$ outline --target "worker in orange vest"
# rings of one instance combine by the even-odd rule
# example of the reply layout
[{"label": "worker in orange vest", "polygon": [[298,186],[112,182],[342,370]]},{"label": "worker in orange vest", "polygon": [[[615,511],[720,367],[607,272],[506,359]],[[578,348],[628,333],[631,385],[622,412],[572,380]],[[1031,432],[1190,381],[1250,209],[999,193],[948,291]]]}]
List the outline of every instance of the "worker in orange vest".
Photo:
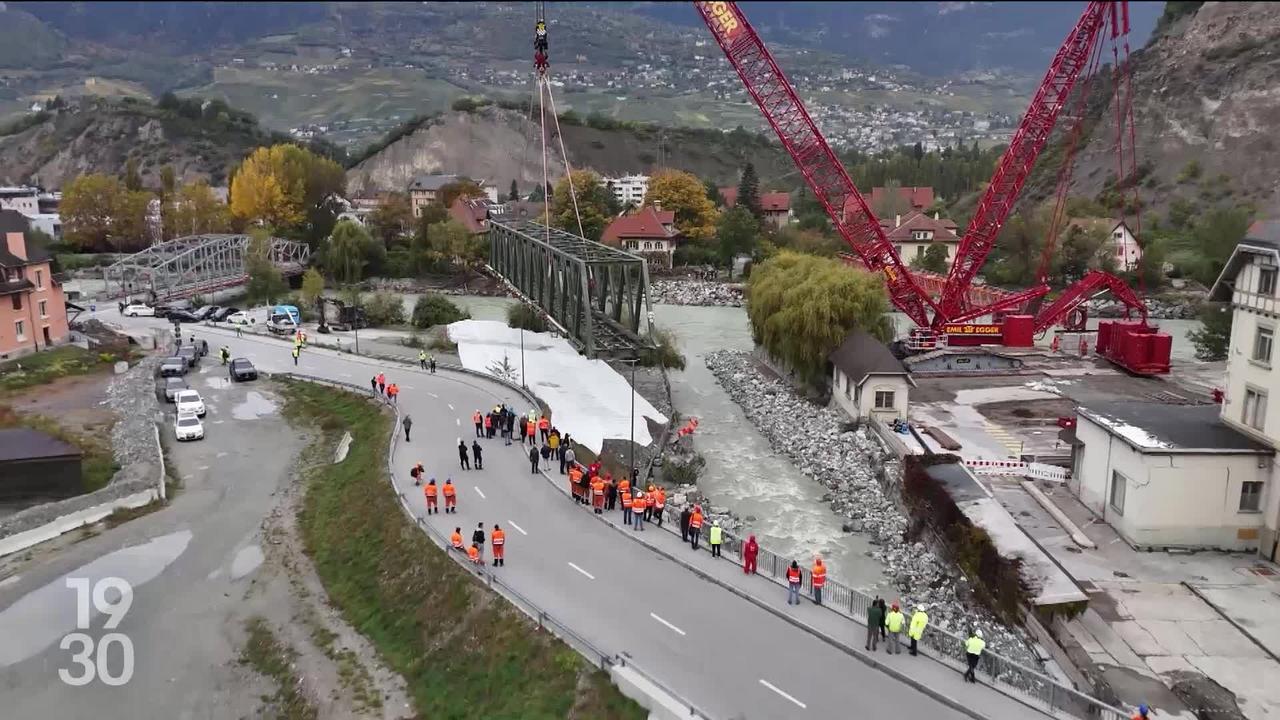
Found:
[{"label": "worker in orange vest", "polygon": [[788,587],[788,605],[799,604],[799,593],[802,583],[802,573],[797,562],[793,560],[786,571],[786,576]]},{"label": "worker in orange vest", "polygon": [[493,433],[493,417],[490,413],[483,416],[484,437],[492,437]]},{"label": "worker in orange vest", "polygon": [[447,478],[442,489],[444,497],[446,514],[456,514],[456,491],[455,487],[452,483],[451,478]]},{"label": "worker in orange vest", "polygon": [[395,383],[391,383],[387,388],[387,395],[392,403],[397,403],[397,398],[399,391],[398,385]]},{"label": "worker in orange vest", "polygon": [[815,556],[814,564],[811,570],[811,582],[813,590],[815,604],[822,604],[822,590],[825,584],[826,574],[826,568],[820,556]]},{"label": "worker in orange vest", "polygon": [[380,372],[376,377],[378,388],[380,394],[385,394],[386,382],[385,375]]},{"label": "worker in orange vest", "polygon": [[583,484],[582,482],[583,472],[580,467],[575,465],[568,473],[571,485],[571,492],[576,502],[582,503],[586,501],[583,496]]},{"label": "worker in orange vest", "polygon": [[438,514],[439,511],[437,494],[438,490],[436,483],[435,478],[431,478],[424,487],[424,493],[426,501],[427,514]]},{"label": "worker in orange vest", "polygon": [[478,408],[473,414],[473,421],[475,428],[475,433],[476,437],[483,437],[483,432],[482,415]]},{"label": "worker in orange vest", "polygon": [[644,531],[644,513],[647,502],[646,494],[641,490],[638,487],[632,499],[632,515],[635,530]]},{"label": "worker in orange vest", "polygon": [[605,484],[603,478],[597,475],[591,485],[592,497],[592,501],[595,514],[603,514]]},{"label": "worker in orange vest", "polygon": [[469,561],[476,565],[482,564],[482,560],[480,552],[476,544],[472,543],[467,549],[467,552]]},{"label": "worker in orange vest", "polygon": [[542,415],[538,421],[538,426],[540,438],[545,444],[549,439],[550,423],[549,419],[546,415]]},{"label": "worker in orange vest", "polygon": [[463,550],[463,539],[461,533],[461,528],[457,527],[451,536],[450,540],[452,548],[456,550]]},{"label": "worker in orange vest", "polygon": [[633,499],[629,483],[625,477],[619,482],[619,494],[623,509],[623,517],[624,525],[628,526],[632,524]]},{"label": "worker in orange vest", "polygon": [[652,494],[653,496],[653,502],[652,506],[653,512],[653,517],[656,521],[657,527],[662,527],[664,516],[665,500],[666,498],[664,489],[657,485]]},{"label": "worker in orange vest", "polygon": [[491,536],[491,541],[493,552],[493,566],[504,566],[505,538],[505,532],[495,523]]},{"label": "worker in orange vest", "polygon": [[650,522],[652,521],[655,498],[655,486],[651,484],[647,486],[646,499],[646,504],[644,516],[645,521]]},{"label": "worker in orange vest", "polygon": [[704,517],[700,505],[695,505],[693,512],[690,518],[690,537],[691,547],[696,550],[698,549]]}]

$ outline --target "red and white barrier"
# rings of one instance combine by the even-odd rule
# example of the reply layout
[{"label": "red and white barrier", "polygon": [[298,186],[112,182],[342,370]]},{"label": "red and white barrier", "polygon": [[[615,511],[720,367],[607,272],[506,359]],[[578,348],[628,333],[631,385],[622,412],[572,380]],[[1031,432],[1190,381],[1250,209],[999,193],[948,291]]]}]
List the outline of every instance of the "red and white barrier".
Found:
[{"label": "red and white barrier", "polygon": [[974,472],[980,474],[998,474],[1021,475],[1033,478],[1061,482],[1069,480],[1071,475],[1070,470],[1056,466],[1033,462],[1029,463],[1011,460],[996,460],[977,458],[966,458],[963,463]]}]

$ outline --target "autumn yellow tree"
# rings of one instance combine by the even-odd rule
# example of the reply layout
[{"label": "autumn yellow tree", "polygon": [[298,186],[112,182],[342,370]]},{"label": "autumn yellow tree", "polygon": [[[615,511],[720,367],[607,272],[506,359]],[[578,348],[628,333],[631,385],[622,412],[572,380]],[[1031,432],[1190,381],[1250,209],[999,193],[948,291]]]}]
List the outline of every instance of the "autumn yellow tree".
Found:
[{"label": "autumn yellow tree", "polygon": [[203,180],[180,187],[169,199],[163,211],[164,233],[166,238],[180,237],[190,235],[227,232],[230,228],[230,217],[229,208],[216,197],[207,183]]},{"label": "autumn yellow tree", "polygon": [[[562,177],[555,186],[551,211],[551,221],[554,226],[575,234],[579,233],[578,219],[581,218],[581,233],[586,239],[597,241],[612,218],[611,205],[612,196],[598,174],[589,170],[574,170],[571,175],[574,192],[570,192],[569,176]],[[574,196],[577,201],[577,215],[575,215]]]},{"label": "autumn yellow tree", "polygon": [[77,176],[64,186],[60,210],[66,238],[69,244],[86,251],[102,251],[108,249],[113,215],[120,198],[125,192],[123,185],[117,178],[95,173]]},{"label": "autumn yellow tree", "polygon": [[278,228],[294,227],[305,222],[310,211],[324,204],[331,195],[341,192],[344,186],[342,168],[333,162],[292,144],[280,144],[269,148],[259,147],[236,169],[230,190],[231,212],[238,218]]},{"label": "autumn yellow tree", "polygon": [[717,214],[715,206],[707,196],[703,183],[690,173],[676,170],[664,170],[652,175],[644,202],[645,205],[660,205],[664,211],[674,211],[676,227],[690,240],[703,241],[713,238],[716,232]]}]

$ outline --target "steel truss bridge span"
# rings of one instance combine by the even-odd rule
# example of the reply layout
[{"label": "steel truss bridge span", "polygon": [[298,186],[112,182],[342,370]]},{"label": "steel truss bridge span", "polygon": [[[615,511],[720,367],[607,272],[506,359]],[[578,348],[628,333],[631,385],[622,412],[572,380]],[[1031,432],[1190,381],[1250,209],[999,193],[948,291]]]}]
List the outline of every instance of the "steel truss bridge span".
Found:
[{"label": "steel truss bridge span", "polygon": [[490,220],[490,257],[488,269],[498,276],[526,302],[535,306],[585,355],[592,358],[635,358],[642,351],[653,347],[652,338],[641,334],[641,317],[648,318],[652,312],[646,261],[640,256],[531,221],[504,221]]},{"label": "steel truss bridge span", "polygon": [[[183,237],[159,243],[120,260],[104,269],[108,297],[121,297],[148,294],[157,302],[186,298],[244,284],[248,281],[247,258],[252,238],[246,234],[203,234]],[[305,244],[272,237],[267,250],[271,263],[286,277],[300,275],[305,269],[310,256],[310,248]]]}]

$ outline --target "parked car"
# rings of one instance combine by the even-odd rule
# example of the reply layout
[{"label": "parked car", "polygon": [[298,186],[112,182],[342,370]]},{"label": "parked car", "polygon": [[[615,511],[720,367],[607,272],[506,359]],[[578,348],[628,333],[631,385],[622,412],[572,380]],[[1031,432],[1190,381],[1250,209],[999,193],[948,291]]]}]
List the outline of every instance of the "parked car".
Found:
[{"label": "parked car", "polygon": [[225,322],[235,325],[248,325],[253,323],[253,320],[248,312],[242,311],[237,311],[227,316]]},{"label": "parked car", "polygon": [[156,373],[157,377],[180,377],[186,374],[190,365],[187,359],[181,356],[172,356],[162,360],[157,367]]},{"label": "parked car", "polygon": [[174,402],[177,393],[190,389],[184,378],[178,377],[163,377],[156,380],[156,389],[157,399],[166,402]]},{"label": "parked car", "polygon": [[200,355],[199,350],[196,346],[188,344],[180,347],[177,352],[177,356],[184,358],[190,368],[198,364]]},{"label": "parked car", "polygon": [[201,321],[209,319],[210,315],[218,310],[220,308],[215,305],[206,305],[192,312],[196,319]]},{"label": "parked car", "polygon": [[199,318],[189,311],[176,309],[170,309],[167,314],[168,319],[174,322],[183,323],[181,322],[190,323],[199,322]]},{"label": "parked car", "polygon": [[125,307],[123,311],[123,315],[129,317],[149,316],[154,317],[156,312],[154,307],[142,304],[130,304]]},{"label": "parked car", "polygon": [[232,381],[240,381],[257,379],[258,373],[256,369],[248,359],[244,358],[234,358],[229,365],[229,376]]},{"label": "parked car", "polygon": [[179,415],[186,414],[193,414],[199,417],[204,417],[206,414],[206,407],[200,394],[195,390],[182,390],[175,395],[175,407],[176,411]]},{"label": "parked car", "polygon": [[175,431],[175,436],[178,441],[204,439],[204,434],[203,425],[199,418],[195,414],[187,413],[179,413],[176,418],[174,427]]},{"label": "parked car", "polygon": [[235,307],[221,307],[215,312],[210,314],[209,319],[216,322],[222,322],[226,321],[226,318],[235,313],[239,312],[239,309]]}]

